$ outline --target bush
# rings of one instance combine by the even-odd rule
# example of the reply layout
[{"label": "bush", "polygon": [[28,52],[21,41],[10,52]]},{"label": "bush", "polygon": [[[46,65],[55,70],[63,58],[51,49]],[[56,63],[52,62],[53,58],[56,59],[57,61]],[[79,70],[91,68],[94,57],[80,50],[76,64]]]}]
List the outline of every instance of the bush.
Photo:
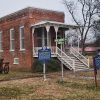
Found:
[{"label": "bush", "polygon": [[[52,58],[51,60],[46,63],[46,72],[54,72],[62,70],[61,69],[60,65],[61,65],[59,61],[56,59]],[[32,68],[32,72],[43,72],[43,66],[42,62],[41,62],[37,60],[36,59],[33,63]]]}]

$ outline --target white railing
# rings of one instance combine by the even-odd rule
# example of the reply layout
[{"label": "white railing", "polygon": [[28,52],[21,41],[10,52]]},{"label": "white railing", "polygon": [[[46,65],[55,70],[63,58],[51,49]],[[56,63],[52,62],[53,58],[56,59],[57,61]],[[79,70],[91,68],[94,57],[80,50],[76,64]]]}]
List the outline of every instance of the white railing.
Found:
[{"label": "white railing", "polygon": [[[38,55],[38,50],[43,48],[41,47],[34,47],[33,50],[33,56],[37,57]],[[56,55],[56,47],[54,46],[50,47],[46,47],[49,48],[51,49],[51,56],[52,56]]]},{"label": "white railing", "polygon": [[63,60],[73,69],[75,69],[75,61],[72,59],[65,53],[60,49],[57,47],[57,56],[59,57]]},{"label": "white railing", "polygon": [[33,50],[33,54],[34,56],[38,56],[38,50],[42,48],[43,47],[34,47]]},{"label": "white railing", "polygon": [[70,53],[77,57],[82,63],[89,67],[89,60],[84,56],[75,49],[72,47],[70,49]]}]

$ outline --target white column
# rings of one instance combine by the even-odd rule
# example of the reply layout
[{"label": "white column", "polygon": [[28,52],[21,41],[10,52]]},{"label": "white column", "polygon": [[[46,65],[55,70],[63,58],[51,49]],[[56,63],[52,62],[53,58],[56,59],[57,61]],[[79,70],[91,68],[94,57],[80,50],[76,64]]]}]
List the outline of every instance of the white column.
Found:
[{"label": "white column", "polygon": [[50,40],[49,37],[49,33],[50,25],[46,25],[45,28],[46,26],[47,34],[47,47],[51,46],[50,45],[50,41],[49,43]]},{"label": "white column", "polygon": [[35,28],[32,28],[32,42],[33,48],[32,46],[33,51],[33,55],[35,53],[34,50],[34,34]]},{"label": "white column", "polygon": [[[72,28],[69,28],[69,34],[72,34]],[[73,46],[72,43],[73,39],[72,41],[72,35],[71,38],[71,48]]]},{"label": "white column", "polygon": [[42,29],[42,47],[46,46],[45,45],[44,34],[44,26]]},{"label": "white column", "polygon": [[54,26],[54,27],[56,34],[56,55],[57,53],[57,38],[58,26]]}]

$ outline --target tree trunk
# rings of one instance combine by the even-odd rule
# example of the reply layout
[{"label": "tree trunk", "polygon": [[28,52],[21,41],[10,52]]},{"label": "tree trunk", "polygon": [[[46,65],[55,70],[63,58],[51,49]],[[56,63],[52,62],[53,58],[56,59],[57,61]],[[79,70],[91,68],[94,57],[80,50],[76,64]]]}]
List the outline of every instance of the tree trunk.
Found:
[{"label": "tree trunk", "polygon": [[85,55],[85,44],[83,44],[82,47],[82,55]]},{"label": "tree trunk", "polygon": [[85,42],[83,38],[81,39],[81,43],[82,55],[85,55]]}]

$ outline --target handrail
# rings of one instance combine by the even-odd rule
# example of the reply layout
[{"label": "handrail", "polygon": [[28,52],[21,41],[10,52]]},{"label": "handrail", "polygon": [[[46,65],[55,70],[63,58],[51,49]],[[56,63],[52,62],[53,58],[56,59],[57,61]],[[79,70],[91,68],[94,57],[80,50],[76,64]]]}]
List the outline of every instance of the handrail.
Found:
[{"label": "handrail", "polygon": [[[75,68],[74,64],[76,62],[67,55],[67,54],[57,47],[57,55],[61,57],[61,59],[62,59],[68,63],[73,70]],[[65,60],[65,58],[66,58],[66,59]]]},{"label": "handrail", "polygon": [[89,67],[89,63],[87,58],[80,53],[76,51],[72,46],[70,49],[70,52],[75,56],[83,63],[87,66]]}]

